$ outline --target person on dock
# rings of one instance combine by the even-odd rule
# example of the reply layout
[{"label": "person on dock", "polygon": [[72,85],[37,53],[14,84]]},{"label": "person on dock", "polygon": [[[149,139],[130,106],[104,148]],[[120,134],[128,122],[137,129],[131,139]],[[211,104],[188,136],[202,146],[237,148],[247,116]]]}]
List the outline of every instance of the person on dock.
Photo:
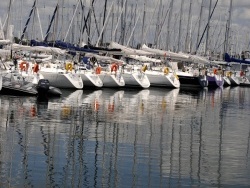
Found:
[{"label": "person on dock", "polygon": [[18,62],[17,61],[18,57],[16,53],[16,51],[14,54],[13,61],[15,69],[16,71],[17,67]]}]

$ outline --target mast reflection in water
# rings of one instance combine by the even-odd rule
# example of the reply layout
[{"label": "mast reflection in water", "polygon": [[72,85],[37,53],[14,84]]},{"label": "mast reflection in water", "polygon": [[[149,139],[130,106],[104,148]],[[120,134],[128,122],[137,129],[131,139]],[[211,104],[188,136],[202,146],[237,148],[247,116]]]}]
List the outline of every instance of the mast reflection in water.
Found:
[{"label": "mast reflection in water", "polygon": [[211,90],[170,90],[153,88],[148,90],[118,90],[106,89],[89,91],[85,90],[70,91],[63,90],[63,97],[42,102],[37,102],[35,97],[26,97],[0,96],[0,112],[1,116],[0,129],[0,187],[154,187],[199,186],[212,186],[216,187],[227,186],[250,186],[250,168],[249,159],[250,125],[249,127],[250,105],[249,88],[236,87]]}]

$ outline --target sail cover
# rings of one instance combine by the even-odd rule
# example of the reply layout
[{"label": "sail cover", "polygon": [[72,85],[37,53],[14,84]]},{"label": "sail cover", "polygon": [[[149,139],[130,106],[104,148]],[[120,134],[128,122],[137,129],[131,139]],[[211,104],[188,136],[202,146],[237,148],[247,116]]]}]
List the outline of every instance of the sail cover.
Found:
[{"label": "sail cover", "polygon": [[124,55],[143,55],[145,56],[150,55],[154,55],[153,53],[142,50],[139,50],[124,46],[119,44],[115,42],[111,42],[109,46],[109,48],[114,48],[121,49],[123,51]]},{"label": "sail cover", "polygon": [[20,50],[25,51],[31,51],[36,52],[34,51],[43,52],[47,52],[51,53],[64,54],[66,53],[66,50],[64,50],[57,48],[53,47],[37,46],[28,46],[17,44],[13,44],[12,46],[12,50],[16,51]]},{"label": "sail cover", "polygon": [[158,56],[161,56],[169,58],[172,60],[181,61],[189,61],[189,58],[191,58],[187,55],[179,53],[176,53],[168,51],[157,49],[150,48],[144,44],[143,44],[141,48],[142,50],[153,53]]}]

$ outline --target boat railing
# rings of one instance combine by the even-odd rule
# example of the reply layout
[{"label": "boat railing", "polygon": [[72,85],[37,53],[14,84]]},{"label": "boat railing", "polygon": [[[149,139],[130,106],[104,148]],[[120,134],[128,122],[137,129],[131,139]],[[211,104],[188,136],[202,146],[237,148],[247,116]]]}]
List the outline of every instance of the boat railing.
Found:
[{"label": "boat railing", "polygon": [[115,76],[118,81],[120,82],[122,77],[122,72],[118,72]]}]

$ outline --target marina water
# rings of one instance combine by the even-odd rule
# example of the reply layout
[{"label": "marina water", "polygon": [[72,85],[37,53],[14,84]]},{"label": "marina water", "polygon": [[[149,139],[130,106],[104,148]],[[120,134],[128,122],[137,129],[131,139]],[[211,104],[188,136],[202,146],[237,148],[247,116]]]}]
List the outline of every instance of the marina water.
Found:
[{"label": "marina water", "polygon": [[0,95],[0,187],[178,187],[190,186],[211,187],[250,187],[250,88],[238,87],[227,88],[192,90],[151,88],[147,90],[135,90],[131,89],[121,90],[106,89],[96,90],[62,90],[63,94],[60,98],[53,98],[46,101],[37,101],[36,97],[21,97]]}]

